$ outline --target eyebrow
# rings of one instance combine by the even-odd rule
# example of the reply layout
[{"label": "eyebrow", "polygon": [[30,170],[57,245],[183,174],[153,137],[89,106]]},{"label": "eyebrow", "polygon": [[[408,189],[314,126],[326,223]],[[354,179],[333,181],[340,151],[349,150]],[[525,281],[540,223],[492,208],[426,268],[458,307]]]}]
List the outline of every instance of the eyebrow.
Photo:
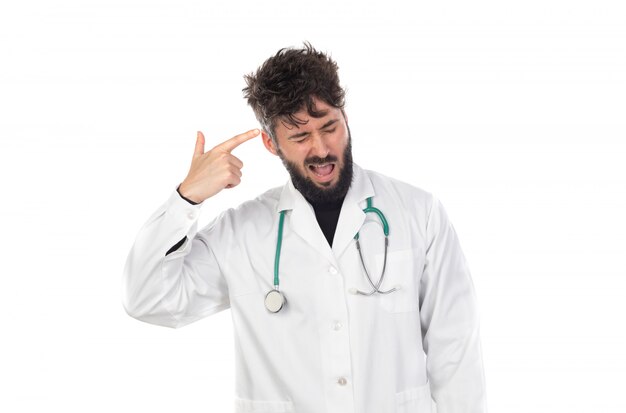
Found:
[{"label": "eyebrow", "polygon": [[[288,140],[299,138],[309,134],[309,132],[300,132],[287,137]],[[330,126],[339,120],[337,119],[331,119],[318,129],[320,130],[324,129]]]}]

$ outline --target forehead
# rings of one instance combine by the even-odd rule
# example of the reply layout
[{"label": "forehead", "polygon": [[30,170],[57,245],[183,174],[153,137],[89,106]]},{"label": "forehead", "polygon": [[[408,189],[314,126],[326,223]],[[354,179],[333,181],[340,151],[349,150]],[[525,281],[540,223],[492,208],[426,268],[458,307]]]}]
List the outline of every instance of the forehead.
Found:
[{"label": "forehead", "polygon": [[289,123],[288,118],[285,116],[277,118],[275,122],[275,129],[276,133],[287,133],[297,131],[303,131],[316,128],[323,124],[332,118],[341,118],[341,110],[330,105],[321,100],[314,98],[313,101],[314,102],[313,109],[317,112],[321,112],[322,116],[320,117],[314,117],[309,114],[307,110],[306,105],[297,112],[292,115],[297,122],[296,125]]}]

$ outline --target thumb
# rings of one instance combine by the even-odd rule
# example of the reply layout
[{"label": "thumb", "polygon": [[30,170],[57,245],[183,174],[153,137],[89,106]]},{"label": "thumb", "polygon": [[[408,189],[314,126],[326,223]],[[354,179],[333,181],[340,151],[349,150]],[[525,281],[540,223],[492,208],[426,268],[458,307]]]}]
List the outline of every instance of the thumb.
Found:
[{"label": "thumb", "polygon": [[204,148],[205,140],[204,136],[201,131],[197,131],[197,138],[194,151],[194,157],[198,155],[200,155],[204,154]]}]

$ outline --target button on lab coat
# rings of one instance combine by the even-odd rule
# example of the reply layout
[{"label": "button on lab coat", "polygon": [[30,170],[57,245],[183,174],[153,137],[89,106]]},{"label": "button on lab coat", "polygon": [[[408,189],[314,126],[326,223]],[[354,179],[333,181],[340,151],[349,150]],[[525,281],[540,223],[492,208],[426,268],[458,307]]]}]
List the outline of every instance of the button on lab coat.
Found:
[{"label": "button on lab coat", "polygon": [[[198,232],[197,221],[202,204],[190,205],[174,189],[169,198],[143,225],[129,253],[123,275],[123,305],[130,316],[149,323],[178,328],[230,307],[235,331],[236,378],[234,412],[361,413],[481,413],[486,411],[484,375],[479,335],[479,317],[472,279],[455,231],[440,201],[429,192],[354,165],[354,178],[341,210],[331,249],[322,233],[312,208],[290,181],[222,214]],[[389,241],[385,275],[381,289],[400,288],[389,294],[355,295],[352,290],[371,291],[355,245],[354,235],[359,232],[364,260],[373,282],[377,284],[384,261],[384,234],[377,215],[363,212],[368,196],[389,222]],[[288,301],[279,313],[269,313],[264,305],[264,295],[273,288],[274,261],[280,210],[286,210],[280,265],[280,289]],[[186,235],[188,240],[168,256],[167,251]]]}]

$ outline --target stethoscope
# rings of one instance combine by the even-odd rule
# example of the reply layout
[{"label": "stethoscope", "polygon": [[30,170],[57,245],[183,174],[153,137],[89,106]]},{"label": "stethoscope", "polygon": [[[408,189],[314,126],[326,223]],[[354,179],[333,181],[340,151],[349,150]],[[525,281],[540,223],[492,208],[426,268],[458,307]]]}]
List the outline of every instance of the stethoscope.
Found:
[{"label": "stethoscope", "polygon": [[[383,266],[380,277],[376,286],[372,281],[364,261],[360,245],[358,232],[354,237],[361,262],[367,279],[373,291],[365,292],[355,289],[350,289],[350,293],[370,296],[375,293],[388,294],[396,290],[400,287],[395,287],[386,291],[382,291],[380,287],[383,281],[385,273],[387,258],[389,227],[388,223],[383,213],[378,209],[372,206],[372,200],[370,196],[367,200],[367,207],[362,211],[365,213],[375,213],[379,218],[382,223],[385,237],[385,248]],[[274,270],[274,288],[267,293],[264,300],[267,310],[272,313],[276,313],[282,309],[286,302],[285,296],[279,289],[279,265],[285,214],[286,210],[280,212]]]}]

